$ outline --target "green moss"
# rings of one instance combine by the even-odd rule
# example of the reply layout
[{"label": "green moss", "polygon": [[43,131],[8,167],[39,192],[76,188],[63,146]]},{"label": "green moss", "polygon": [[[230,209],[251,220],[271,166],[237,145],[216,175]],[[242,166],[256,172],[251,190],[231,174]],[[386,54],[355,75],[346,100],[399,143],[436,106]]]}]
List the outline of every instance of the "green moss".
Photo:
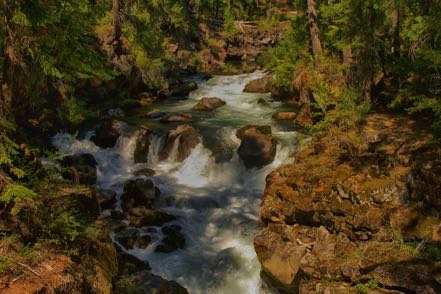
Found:
[{"label": "green moss", "polygon": [[422,255],[426,256],[430,259],[434,260],[435,261],[441,261],[441,246],[433,245],[428,245],[423,252]]},{"label": "green moss", "polygon": [[359,292],[363,294],[366,294],[370,292],[370,290],[374,290],[379,288],[378,283],[376,280],[369,280],[368,282],[363,284],[361,283],[357,284],[356,287]]}]

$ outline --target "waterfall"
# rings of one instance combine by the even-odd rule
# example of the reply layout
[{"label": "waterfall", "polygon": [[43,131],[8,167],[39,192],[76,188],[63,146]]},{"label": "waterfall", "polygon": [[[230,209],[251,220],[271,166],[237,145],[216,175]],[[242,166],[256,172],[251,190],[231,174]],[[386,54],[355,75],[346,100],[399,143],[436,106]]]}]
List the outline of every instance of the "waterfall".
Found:
[{"label": "waterfall", "polygon": [[[159,161],[159,154],[165,139],[165,134],[150,134],[150,146],[146,164],[134,164],[133,155],[136,144],[137,132],[130,132],[124,123],[119,128],[121,135],[114,148],[100,149],[90,139],[91,133],[87,134],[81,139],[77,139],[67,134],[58,134],[52,139],[61,154],[92,153],[98,164],[98,176],[97,185],[102,188],[111,189],[117,192],[117,200],[121,196],[125,181],[136,177],[132,174],[137,170],[149,167],[157,172],[152,179],[162,192],[157,207],[178,217],[173,223],[181,227],[186,240],[186,247],[170,253],[159,253],[154,251],[155,246],[160,243],[163,236],[159,228],[139,228],[140,234],[150,234],[153,241],[147,248],[141,249],[136,246],[126,252],[150,263],[153,273],[178,282],[188,289],[190,293],[251,293],[262,293],[260,278],[260,266],[253,248],[253,239],[257,232],[257,224],[261,199],[265,185],[265,178],[269,172],[290,161],[290,155],[298,146],[298,133],[273,122],[271,116],[280,103],[271,101],[269,94],[258,94],[242,93],[245,83],[264,75],[260,71],[253,74],[234,76],[219,76],[205,82],[201,82],[199,89],[193,92],[189,100],[164,106],[165,111],[179,111],[191,109],[192,105],[203,97],[218,97],[226,101],[227,105],[217,110],[214,115],[208,116],[193,124],[201,133],[205,141],[214,140],[223,148],[231,149],[234,153],[231,159],[216,163],[214,152],[203,144],[197,145],[183,162],[176,162],[178,146],[180,140],[176,140],[168,160]],[[246,124],[267,124],[272,126],[274,136],[279,140],[276,157],[273,163],[261,169],[247,170],[239,158],[236,151],[241,141],[235,135],[238,128]],[[265,98],[273,107],[262,107],[256,100]]]}]

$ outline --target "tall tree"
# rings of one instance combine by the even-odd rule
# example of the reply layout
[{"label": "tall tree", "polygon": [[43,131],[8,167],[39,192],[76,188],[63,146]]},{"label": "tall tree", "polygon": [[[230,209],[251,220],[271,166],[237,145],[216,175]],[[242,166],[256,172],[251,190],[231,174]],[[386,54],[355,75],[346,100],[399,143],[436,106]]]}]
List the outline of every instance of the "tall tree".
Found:
[{"label": "tall tree", "polygon": [[322,51],[322,48],[320,39],[319,34],[319,30],[317,18],[317,11],[316,0],[307,0],[307,8],[308,18],[310,33],[312,48],[313,53],[315,57],[321,55]]},{"label": "tall tree", "polygon": [[114,37],[114,44],[117,52],[120,52],[122,48],[121,43],[122,28],[121,27],[121,1],[123,0],[113,0],[112,5],[113,22],[114,34],[113,39]]}]

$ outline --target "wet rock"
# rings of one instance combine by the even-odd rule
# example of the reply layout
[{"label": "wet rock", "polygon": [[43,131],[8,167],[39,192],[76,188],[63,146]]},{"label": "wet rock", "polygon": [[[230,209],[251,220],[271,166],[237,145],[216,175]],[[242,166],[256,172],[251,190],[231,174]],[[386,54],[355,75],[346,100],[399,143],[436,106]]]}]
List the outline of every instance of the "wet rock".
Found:
[{"label": "wet rock", "polygon": [[141,169],[134,172],[134,175],[137,176],[142,176],[151,177],[155,175],[155,171],[151,169],[147,168],[143,168],[145,169]]},{"label": "wet rock", "polygon": [[110,148],[114,146],[116,142],[120,135],[119,130],[119,126],[120,122],[116,120],[110,119],[112,120],[105,120],[101,125],[96,131],[96,133],[91,139],[96,145],[102,148]]},{"label": "wet rock", "polygon": [[137,207],[133,208],[129,211],[130,221],[130,225],[137,227],[156,226],[160,226],[168,222],[172,221],[176,219],[176,217],[165,212],[158,210],[149,209],[142,207]]},{"label": "wet rock", "polygon": [[155,251],[160,252],[168,253],[181,249],[185,248],[185,238],[181,231],[181,227],[177,225],[170,225],[172,226],[167,226],[162,228],[162,232],[165,236],[160,244],[156,247]]},{"label": "wet rock", "polygon": [[197,83],[193,82],[188,82],[186,83],[180,84],[174,87],[170,90],[170,92],[169,96],[180,97],[184,96],[188,96],[190,93],[198,88]]},{"label": "wet rock", "polygon": [[129,229],[131,228],[124,230],[117,233],[116,237],[116,241],[120,244],[126,249],[129,250],[133,249],[138,235],[138,231],[135,229]]},{"label": "wet rock", "polygon": [[165,123],[171,123],[188,122],[192,121],[193,118],[191,114],[181,113],[171,113],[173,114],[168,114],[160,118],[160,122]]},{"label": "wet rock", "polygon": [[261,98],[259,98],[257,102],[259,105],[266,106],[268,105],[268,103],[265,99]]},{"label": "wet rock", "polygon": [[142,235],[144,236],[140,236],[137,241],[137,244],[140,249],[144,249],[148,247],[151,243],[152,240],[151,239],[150,235]]},{"label": "wet rock", "polygon": [[149,93],[145,92],[143,92],[139,94],[138,97],[139,104],[142,106],[147,106],[152,105],[156,100],[157,102],[157,98],[153,96]]},{"label": "wet rock", "polygon": [[96,200],[97,200],[99,207],[100,211],[102,211],[106,209],[111,209],[116,200],[116,192],[112,190],[100,188],[95,188],[94,191]]},{"label": "wet rock", "polygon": [[146,114],[146,118],[155,120],[159,120],[167,117],[168,115],[169,114],[156,109],[151,111]]},{"label": "wet rock", "polygon": [[150,137],[151,131],[147,129],[137,130],[137,137],[136,144],[134,152],[134,162],[137,163],[145,163],[147,162],[150,145]]},{"label": "wet rock", "polygon": [[[185,160],[190,155],[192,151],[196,146],[202,142],[202,140],[198,133],[196,129],[189,125],[185,124],[186,125],[181,125],[174,129],[168,132],[164,143],[159,153],[159,160],[167,160],[176,147],[176,152],[174,160],[181,162]],[[177,147],[174,145],[177,144]]]},{"label": "wet rock", "polygon": [[120,119],[124,118],[125,114],[123,110],[120,108],[113,108],[108,110],[106,116],[107,117],[111,119]]},{"label": "wet rock", "polygon": [[297,114],[294,112],[279,112],[273,115],[273,119],[278,120],[294,120],[296,118]]},{"label": "wet rock", "polygon": [[132,274],[123,276],[118,279],[115,283],[114,294],[122,294],[131,293],[129,289],[136,289],[138,292],[135,293],[149,293],[172,294],[186,294],[189,292],[187,290],[176,282],[172,281],[166,280],[158,276],[156,276],[147,271],[140,271]]},{"label": "wet rock", "polygon": [[142,179],[137,179],[133,180],[130,180],[125,183],[124,188],[124,192],[121,197],[122,201],[122,206],[125,211],[131,208],[136,206],[140,206],[151,207],[155,198],[155,197],[159,195],[159,190],[154,186],[153,182],[149,179],[144,180]]},{"label": "wet rock", "polygon": [[215,97],[210,98],[204,97],[206,98],[203,98],[195,105],[193,107],[194,110],[203,111],[210,111],[220,107],[226,104],[226,102],[220,99]]},{"label": "wet rock", "polygon": [[71,155],[64,157],[61,161],[61,165],[67,169],[63,173],[63,177],[71,181],[75,184],[93,185],[96,181],[97,175],[97,171],[95,158],[90,154],[82,154],[78,155]]},{"label": "wet rock", "polygon": [[270,93],[273,87],[270,76],[266,76],[252,81],[247,84],[244,89],[244,92],[251,93]]},{"label": "wet rock", "polygon": [[244,163],[247,168],[253,168],[255,167],[260,168],[271,163],[274,159],[276,154],[277,141],[271,135],[271,128],[264,126],[246,126],[237,131],[237,137],[241,139],[241,143],[239,147],[238,152],[239,156]]}]

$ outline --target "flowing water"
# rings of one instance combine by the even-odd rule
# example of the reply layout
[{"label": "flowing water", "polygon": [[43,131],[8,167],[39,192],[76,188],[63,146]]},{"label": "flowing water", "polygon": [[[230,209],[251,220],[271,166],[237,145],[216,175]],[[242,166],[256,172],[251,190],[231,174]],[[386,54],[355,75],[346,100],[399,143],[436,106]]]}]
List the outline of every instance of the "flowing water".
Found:
[{"label": "flowing water", "polygon": [[[292,129],[292,124],[277,123],[270,118],[276,112],[287,108],[282,103],[272,100],[269,94],[250,94],[242,92],[246,83],[263,75],[260,71],[255,73],[235,76],[217,76],[207,81],[197,80],[200,88],[193,92],[187,100],[170,99],[158,106],[161,111],[182,112],[191,112],[191,108],[201,97],[219,97],[228,103],[212,113],[199,113],[193,112],[194,120],[193,126],[198,129],[204,140],[204,145],[197,146],[183,163],[175,162],[173,154],[166,161],[158,162],[158,154],[165,131],[175,125],[156,125],[150,121],[143,121],[143,111],[133,116],[130,124],[148,124],[156,131],[151,137],[151,145],[147,164],[133,164],[133,153],[136,142],[136,134],[122,122],[120,127],[122,135],[114,148],[102,150],[89,140],[90,134],[85,134],[82,139],[73,138],[66,134],[58,134],[53,141],[62,154],[77,153],[92,153],[98,162],[98,187],[115,190],[118,196],[122,195],[124,181],[134,178],[133,172],[146,167],[152,168],[156,173],[152,179],[162,192],[156,207],[177,216],[177,220],[171,223],[180,225],[186,240],[186,247],[171,253],[158,253],[153,251],[163,236],[159,227],[139,229],[141,234],[146,234],[147,229],[153,241],[146,249],[135,248],[126,252],[150,263],[153,273],[178,282],[188,289],[190,293],[262,293],[260,278],[260,267],[253,248],[253,239],[256,234],[260,203],[265,185],[265,178],[268,173],[281,165],[289,162],[291,153],[298,147],[302,136]],[[272,164],[261,169],[246,170],[236,153],[240,141],[234,136],[237,129],[248,124],[271,125],[273,134],[279,141],[276,158]],[[216,153],[224,153],[221,160],[216,160]]]}]

